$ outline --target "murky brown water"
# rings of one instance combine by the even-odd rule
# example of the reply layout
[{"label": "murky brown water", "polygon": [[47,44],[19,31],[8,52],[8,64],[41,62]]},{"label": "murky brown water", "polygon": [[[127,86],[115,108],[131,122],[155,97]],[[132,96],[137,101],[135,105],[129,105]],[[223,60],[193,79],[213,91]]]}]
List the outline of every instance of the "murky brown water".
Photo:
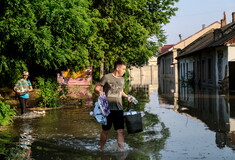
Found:
[{"label": "murky brown water", "polygon": [[167,93],[155,91],[148,96],[144,91],[136,91],[132,94],[138,98],[139,102],[138,106],[130,105],[127,108],[134,108],[142,113],[144,129],[141,133],[128,135],[125,129],[125,136],[126,150],[121,152],[117,151],[115,133],[112,129],[105,150],[100,152],[98,144],[101,127],[89,114],[92,106],[87,105],[79,107],[74,107],[56,110],[46,111],[45,116],[30,118],[16,118],[14,124],[6,129],[0,132],[0,148],[1,154],[0,158],[11,159],[15,159],[62,160],[87,160],[91,159],[102,160],[155,160],[159,159],[163,160],[188,159],[235,159],[235,153],[234,132],[235,126],[233,98],[228,99],[213,92],[204,90],[199,94],[189,89],[189,92],[183,92],[175,99],[171,93]]}]

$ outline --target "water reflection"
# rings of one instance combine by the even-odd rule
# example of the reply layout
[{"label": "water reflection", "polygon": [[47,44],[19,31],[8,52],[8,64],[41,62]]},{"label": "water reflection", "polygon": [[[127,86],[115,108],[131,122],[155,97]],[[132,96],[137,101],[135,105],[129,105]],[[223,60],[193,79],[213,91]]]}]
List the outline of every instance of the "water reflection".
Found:
[{"label": "water reflection", "polygon": [[23,119],[21,119],[21,122],[18,127],[19,127],[18,134],[19,134],[18,138],[19,136],[18,140],[14,141],[11,141],[13,142],[7,145],[9,145],[8,147],[10,148],[6,148],[6,153],[8,154],[5,154],[5,159],[13,160],[17,159],[23,160],[25,159],[30,160],[31,158],[31,147],[34,140],[33,135],[32,137],[33,130],[31,122]]},{"label": "water reflection", "polygon": [[173,105],[171,109],[178,113],[183,114],[187,116],[195,119],[195,118],[201,121],[206,125],[208,129],[215,132],[215,143],[218,148],[223,148],[226,146],[235,149],[235,108],[234,110],[235,103],[233,95],[227,96],[221,95],[217,89],[213,88],[201,87],[202,88],[196,87],[192,87],[184,85],[180,85],[178,94],[172,94],[171,91],[172,86],[171,81],[165,80],[161,80],[162,82],[159,88],[159,97],[161,97],[159,101],[160,104],[168,104]]},{"label": "water reflection", "polygon": [[[230,135],[234,135],[234,117],[231,117],[232,112],[231,114],[229,99],[228,99],[224,96],[220,95],[218,90],[210,88],[198,88],[180,87],[179,106],[178,111],[182,113],[185,113],[189,115],[197,118],[204,122],[208,127],[211,131],[212,130],[216,132],[215,138],[216,136],[216,140],[215,140],[217,147],[222,148],[226,146],[227,145],[235,149],[234,147],[230,145],[230,143],[235,140],[229,139],[233,137]],[[184,109],[185,106],[188,109]]]},{"label": "water reflection", "polygon": [[162,100],[158,103],[163,104],[165,104],[163,103],[174,105],[174,100],[175,86],[174,79],[170,78],[165,78],[167,79],[159,79],[159,89],[158,87],[159,96],[163,97],[159,100]]},{"label": "water reflection", "polygon": [[101,127],[89,113],[93,106],[89,105],[91,103],[82,103],[87,105],[79,106],[75,105],[61,109],[45,111],[47,112],[44,116],[31,118],[19,118],[15,119],[14,124],[8,129],[13,130],[15,136],[9,145],[4,145],[9,151],[4,151],[4,153],[8,159],[13,156],[9,153],[14,151],[14,155],[21,155],[21,159],[42,159],[46,160],[53,159],[73,160],[91,159],[106,160],[114,159],[118,160],[147,159],[160,159],[160,155],[159,153],[164,147],[166,139],[169,137],[169,130],[165,127],[164,123],[160,122],[157,115],[150,110],[146,110],[145,105],[150,102],[149,94],[151,93],[156,86],[149,85],[145,86],[136,86],[132,88],[131,94],[135,96],[139,101],[138,105],[134,105],[127,102],[124,102],[126,110],[132,108],[142,113],[144,131],[136,134],[128,134],[125,130],[125,136],[126,150],[122,152],[116,150],[116,133],[113,129],[110,132],[107,143],[106,142],[107,147],[105,151],[100,151],[99,146],[99,134],[101,130]]},{"label": "water reflection", "polygon": [[[187,106],[188,108],[197,110],[197,112],[195,113],[191,113],[191,115],[196,114],[198,115],[194,115],[207,124],[210,129],[214,131],[224,132],[228,132],[233,131],[232,126],[230,123],[230,119],[234,119],[230,116],[230,105],[228,99],[227,100],[225,96],[220,96],[218,90],[209,88],[204,88],[198,89],[200,88],[197,88],[193,89],[187,90],[195,93],[191,95],[189,91],[187,97],[183,96],[186,94],[180,94],[179,102],[180,106],[179,111],[183,106]],[[182,88],[183,89],[186,87]],[[182,97],[183,99],[180,98]],[[185,98],[187,99],[186,101]],[[181,104],[183,103],[184,105]]]},{"label": "water reflection", "polygon": [[139,97],[144,96],[140,93],[147,94],[148,96],[150,95],[158,89],[158,85],[156,84],[151,84],[147,85],[131,85],[129,88],[132,94],[135,93],[137,93],[141,96]]},{"label": "water reflection", "polygon": [[27,123],[24,121],[23,120],[21,133],[19,139],[19,146],[23,149],[25,153],[24,152],[23,157],[27,158],[28,159],[30,158],[31,154],[31,146],[34,140],[33,136],[32,138],[32,133],[33,131],[31,125],[33,124]]}]

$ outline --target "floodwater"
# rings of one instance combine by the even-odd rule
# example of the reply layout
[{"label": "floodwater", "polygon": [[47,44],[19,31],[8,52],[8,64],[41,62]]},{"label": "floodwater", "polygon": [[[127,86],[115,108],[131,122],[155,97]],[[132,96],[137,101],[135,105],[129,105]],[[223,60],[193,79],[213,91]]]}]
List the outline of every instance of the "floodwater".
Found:
[{"label": "floodwater", "polygon": [[173,160],[178,159],[182,160],[187,159],[205,159],[228,160],[235,159],[235,117],[234,100],[232,96],[228,98],[214,90],[202,88],[203,89],[195,89],[184,87],[180,88],[178,95],[170,91],[167,92],[160,89],[153,92],[149,86],[144,88],[132,90],[132,93],[140,102],[136,105],[125,102],[126,110],[132,108],[142,113],[143,128],[143,132],[129,135],[125,129],[125,150],[120,151],[116,144],[116,136],[115,131],[111,130],[104,150],[103,152],[99,148],[99,135],[101,127],[89,113],[92,109],[92,105],[83,105],[79,106],[47,111],[39,116],[34,116],[35,113],[28,113],[28,116],[16,118],[13,125],[3,129],[0,133],[0,159],[14,159],[57,160],[149,160]]}]

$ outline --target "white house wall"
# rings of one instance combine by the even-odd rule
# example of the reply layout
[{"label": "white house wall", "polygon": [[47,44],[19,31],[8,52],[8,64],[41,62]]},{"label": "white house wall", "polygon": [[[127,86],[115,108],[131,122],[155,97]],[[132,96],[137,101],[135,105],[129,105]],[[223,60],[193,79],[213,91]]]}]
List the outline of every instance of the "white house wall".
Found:
[{"label": "white house wall", "polygon": [[228,48],[228,61],[235,61],[235,46],[231,46],[229,47]]}]

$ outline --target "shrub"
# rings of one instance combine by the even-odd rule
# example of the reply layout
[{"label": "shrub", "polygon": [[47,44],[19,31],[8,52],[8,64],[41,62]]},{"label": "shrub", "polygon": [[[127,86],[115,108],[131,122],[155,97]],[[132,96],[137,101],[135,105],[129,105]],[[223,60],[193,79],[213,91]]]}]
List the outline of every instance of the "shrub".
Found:
[{"label": "shrub", "polygon": [[39,96],[38,103],[40,107],[57,107],[59,104],[59,98],[60,94],[59,87],[58,83],[53,79],[52,78],[45,80],[45,79],[41,77],[37,77],[36,80],[37,82],[36,87],[40,89],[39,93],[38,93],[40,97]]},{"label": "shrub", "polygon": [[0,125],[2,126],[7,125],[13,121],[13,117],[16,113],[16,109],[15,108],[11,108],[10,105],[6,104],[7,100],[6,102],[3,97],[0,97]]}]

